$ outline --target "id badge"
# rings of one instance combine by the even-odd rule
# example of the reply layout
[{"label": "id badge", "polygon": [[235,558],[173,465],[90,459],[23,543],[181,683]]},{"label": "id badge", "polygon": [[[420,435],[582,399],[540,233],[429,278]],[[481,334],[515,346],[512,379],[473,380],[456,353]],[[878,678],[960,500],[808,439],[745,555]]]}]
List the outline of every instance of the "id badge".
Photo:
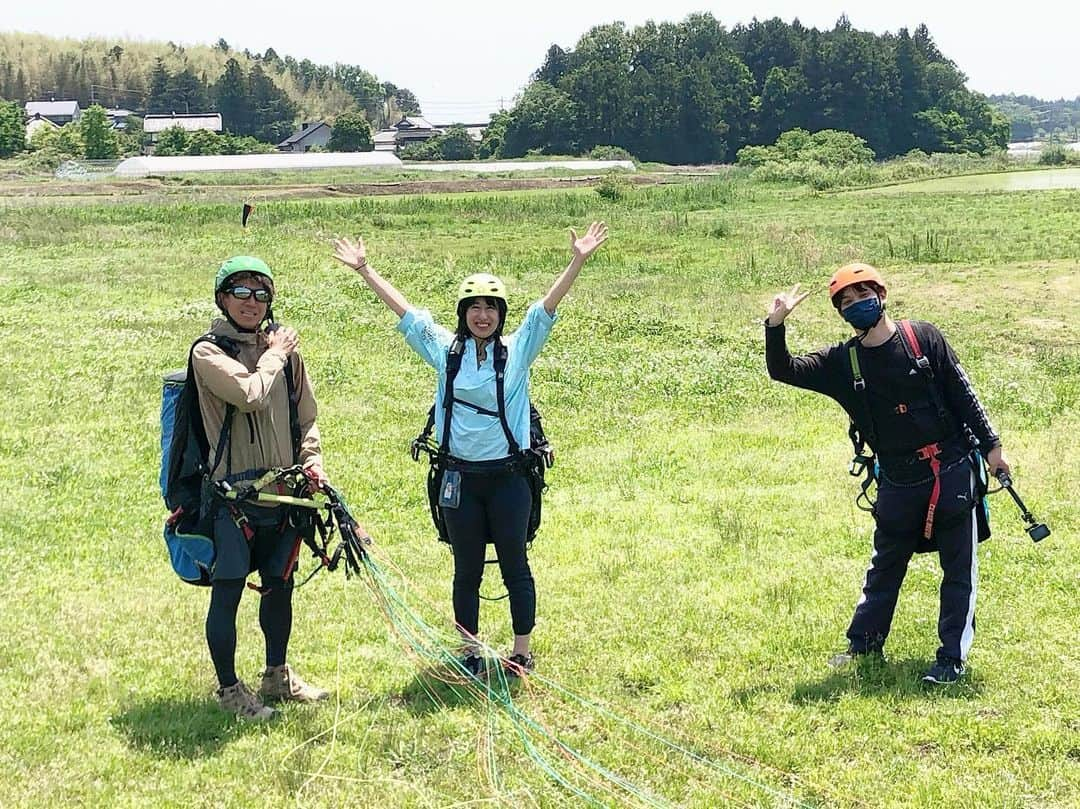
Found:
[{"label": "id badge", "polygon": [[443,508],[455,509],[459,506],[461,489],[461,474],[459,470],[446,470],[443,474],[440,485],[439,506]]}]

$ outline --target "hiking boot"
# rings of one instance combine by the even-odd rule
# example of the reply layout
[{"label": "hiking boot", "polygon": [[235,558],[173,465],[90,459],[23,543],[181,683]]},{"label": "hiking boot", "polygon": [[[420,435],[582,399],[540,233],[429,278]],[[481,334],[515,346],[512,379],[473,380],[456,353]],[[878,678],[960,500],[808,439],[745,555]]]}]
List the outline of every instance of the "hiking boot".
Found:
[{"label": "hiking boot", "polygon": [[884,656],[883,651],[879,648],[874,648],[863,650],[859,650],[849,647],[846,651],[833,655],[828,661],[829,666],[837,669],[847,667],[862,660],[871,661],[870,660],[884,662]]},{"label": "hiking boot", "polygon": [[921,678],[924,683],[939,685],[947,685],[956,683],[962,678],[966,671],[963,661],[953,658],[939,658],[925,673]]},{"label": "hiking boot", "polygon": [[329,697],[329,691],[310,685],[297,676],[287,663],[280,666],[267,668],[263,673],[259,694],[265,701],[292,701],[308,703],[325,700]]},{"label": "hiking boot", "polygon": [[216,693],[220,707],[227,712],[235,714],[243,720],[254,722],[263,722],[268,721],[276,717],[277,713],[274,709],[267,707],[243,682],[238,680],[235,684],[229,687],[218,689]]},{"label": "hiking boot", "polygon": [[512,677],[524,677],[532,673],[535,668],[535,661],[532,653],[512,654],[504,661],[503,666],[506,675]]},{"label": "hiking boot", "polygon": [[484,658],[472,652],[468,652],[458,659],[459,664],[465,669],[467,673],[475,677],[480,677],[486,671],[486,662]]}]

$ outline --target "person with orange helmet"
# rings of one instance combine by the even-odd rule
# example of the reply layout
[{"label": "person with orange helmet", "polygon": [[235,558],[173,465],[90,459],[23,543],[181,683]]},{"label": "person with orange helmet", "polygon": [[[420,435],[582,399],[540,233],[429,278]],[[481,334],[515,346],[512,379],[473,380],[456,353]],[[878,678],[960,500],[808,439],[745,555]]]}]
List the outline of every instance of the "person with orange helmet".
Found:
[{"label": "person with orange helmet", "polygon": [[848,649],[829,662],[837,667],[867,656],[882,657],[902,583],[913,553],[937,550],[943,574],[938,627],[940,642],[935,661],[921,678],[930,684],[951,684],[962,678],[974,635],[978,571],[977,544],[990,535],[983,502],[987,472],[1010,471],[999,438],[950,344],[934,325],[921,321],[894,321],[886,311],[888,289],[880,271],[866,263],[850,263],[835,271],[827,289],[833,306],[856,333],[849,341],[793,358],[786,344],[785,320],[809,294],[798,286],[776,295],[765,321],[767,369],[771,379],[832,397],[848,413],[856,456],[852,469],[865,468],[869,477],[863,488],[865,496],[872,481],[877,482],[877,500],[869,508],[876,520],[871,561],[847,635]]},{"label": "person with orange helmet", "polygon": [[454,332],[437,325],[429,311],[413,307],[399,291],[369,265],[364,240],[335,239],[335,258],[354,270],[399,319],[397,327],[410,347],[437,372],[434,412],[435,440],[439,447],[438,507],[454,556],[453,603],[456,624],[463,638],[461,669],[476,677],[484,673],[487,663],[478,644],[480,587],[484,571],[486,546],[493,543],[508,596],[514,635],[513,648],[502,664],[508,676],[522,676],[532,671],[535,664],[529,647],[536,614],[535,586],[527,556],[528,533],[534,513],[530,466],[536,459],[530,452],[529,369],[544,345],[556,320],[556,309],[592,253],[607,239],[607,227],[595,221],[581,237],[570,230],[571,261],[547,293],[529,307],[521,327],[506,336],[507,289],[498,277],[483,272],[468,276],[459,284]]}]

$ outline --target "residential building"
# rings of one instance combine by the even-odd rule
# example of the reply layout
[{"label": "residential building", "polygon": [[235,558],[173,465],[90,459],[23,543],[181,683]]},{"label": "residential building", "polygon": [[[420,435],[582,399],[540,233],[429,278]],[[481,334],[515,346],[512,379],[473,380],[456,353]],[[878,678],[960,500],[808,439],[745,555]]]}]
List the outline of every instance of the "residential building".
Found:
[{"label": "residential building", "polygon": [[25,105],[25,113],[28,120],[39,116],[46,119],[59,126],[76,121],[81,117],[81,110],[77,100],[66,100],[58,101],[51,99],[47,101],[28,101]]},{"label": "residential building", "polygon": [[301,153],[310,151],[314,147],[326,147],[329,142],[332,132],[330,125],[323,121],[303,122],[300,128],[289,137],[277,145],[278,150],[284,152]]}]

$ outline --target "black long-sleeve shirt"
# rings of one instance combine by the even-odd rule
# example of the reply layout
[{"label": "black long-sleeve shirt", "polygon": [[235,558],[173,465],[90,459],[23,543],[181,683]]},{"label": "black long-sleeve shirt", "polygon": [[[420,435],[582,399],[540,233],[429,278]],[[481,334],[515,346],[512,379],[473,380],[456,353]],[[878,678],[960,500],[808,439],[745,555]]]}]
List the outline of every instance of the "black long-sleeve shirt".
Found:
[{"label": "black long-sleeve shirt", "polygon": [[939,414],[924,374],[915,370],[902,344],[899,329],[883,344],[869,348],[855,342],[860,372],[866,384],[865,390],[856,392],[849,354],[849,343],[842,343],[794,358],[787,350],[785,326],[766,326],[766,361],[770,377],[778,381],[824,394],[836,400],[852,419],[887,471],[897,463],[907,464],[916,450],[928,444],[945,442],[962,437],[966,427],[974,435],[982,452],[1000,445],[1000,441],[954,352],[940,331],[929,322],[911,321],[923,354],[929,359],[934,379],[946,412],[944,422]]}]

